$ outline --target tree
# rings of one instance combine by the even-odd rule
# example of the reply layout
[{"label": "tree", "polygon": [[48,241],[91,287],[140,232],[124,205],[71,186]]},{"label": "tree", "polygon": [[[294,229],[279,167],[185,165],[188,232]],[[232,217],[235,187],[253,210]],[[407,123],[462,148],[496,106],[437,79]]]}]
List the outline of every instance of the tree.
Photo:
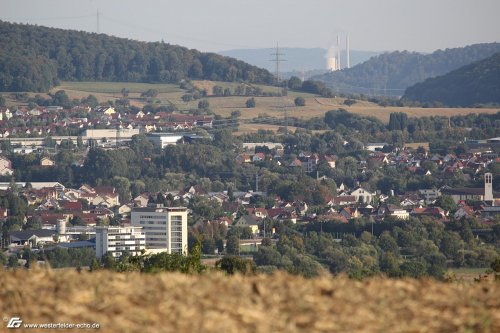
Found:
[{"label": "tree", "polygon": [[198,104],[198,109],[200,109],[205,110],[205,111],[209,109],[209,102],[206,100],[200,100]]},{"label": "tree", "polygon": [[71,104],[70,100],[68,96],[64,90],[58,90],[52,97],[52,103],[55,105],[61,106],[68,109],[71,108]]},{"label": "tree", "polygon": [[388,231],[384,231],[380,237],[379,241],[379,245],[384,252],[390,252],[394,254],[398,254],[399,253],[399,249],[398,245],[396,241],[391,235]]},{"label": "tree", "polygon": [[8,267],[13,268],[17,268],[19,265],[18,257],[17,254],[12,254],[14,255],[9,256],[8,261]]},{"label": "tree", "polygon": [[215,96],[222,96],[224,95],[224,91],[222,87],[221,86],[215,85],[214,87],[213,85],[212,91]]},{"label": "tree", "polygon": [[3,251],[0,251],[0,269],[4,267],[7,263],[8,262],[8,258],[7,257]]},{"label": "tree", "polygon": [[239,118],[241,115],[241,111],[237,110],[233,111],[231,113],[231,118]]},{"label": "tree", "polygon": [[255,100],[253,97],[249,99],[246,102],[246,107],[249,108],[255,108],[256,104]]},{"label": "tree", "polygon": [[435,205],[447,211],[453,212],[457,209],[457,205],[451,196],[447,195],[441,195],[436,201]]},{"label": "tree", "polygon": [[112,184],[116,189],[119,195],[119,198],[120,202],[125,203],[130,201],[131,199],[130,186],[131,186],[130,182],[128,178],[124,177],[115,176],[112,180]]},{"label": "tree", "polygon": [[107,252],[101,259],[101,262],[103,266],[105,269],[114,270],[116,267],[116,261],[114,257],[113,257],[111,253]]},{"label": "tree", "polygon": [[415,260],[408,260],[410,261],[405,261],[400,267],[402,274],[409,277],[418,278],[423,277],[426,273],[426,266],[423,262]]},{"label": "tree", "polygon": [[213,238],[208,237],[204,237],[202,243],[202,251],[204,254],[208,254],[213,255],[215,251],[216,246],[215,241]]},{"label": "tree", "polygon": [[300,106],[305,106],[306,102],[305,104],[305,99],[302,97],[298,97],[294,99],[295,106],[302,107]]},{"label": "tree", "polygon": [[6,99],[2,96],[0,96],[0,107],[4,107],[6,103]]},{"label": "tree", "polygon": [[153,98],[157,96],[158,95],[158,91],[155,89],[148,89],[148,90],[140,94],[142,95],[139,96],[144,97],[148,97]]},{"label": "tree", "polygon": [[288,88],[295,90],[297,90],[301,89],[302,85],[302,80],[299,78],[295,76],[292,76],[288,81]]},{"label": "tree", "polygon": [[255,262],[252,260],[242,258],[235,256],[225,256],[216,262],[216,268],[220,269],[230,275],[237,273],[244,274],[251,274],[255,272],[256,268]]},{"label": "tree", "polygon": [[226,253],[234,255],[239,254],[239,239],[236,235],[232,235],[228,237],[226,245]]}]

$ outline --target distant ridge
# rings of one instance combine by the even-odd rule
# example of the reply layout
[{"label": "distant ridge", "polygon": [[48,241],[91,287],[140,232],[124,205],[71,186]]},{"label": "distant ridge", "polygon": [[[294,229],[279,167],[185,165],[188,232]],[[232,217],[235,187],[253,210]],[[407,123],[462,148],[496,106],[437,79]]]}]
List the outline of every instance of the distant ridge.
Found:
[{"label": "distant ridge", "polygon": [[488,58],[460,68],[442,76],[428,79],[422,83],[415,84],[414,86],[408,88],[403,98],[409,100],[424,102],[437,102],[445,105],[454,107],[459,106],[468,107],[480,104],[496,104],[500,105],[500,52]]},{"label": "distant ridge", "polygon": [[100,34],[51,28],[33,25],[17,24],[0,21],[0,91],[47,91],[60,80],[71,81],[117,81],[140,82],[177,82],[183,79],[201,79],[223,81],[243,81],[259,83],[271,83],[273,79],[272,74],[265,70],[238,60],[213,53],[205,53],[162,42],[142,42]]},{"label": "distant ridge", "polygon": [[[284,53],[286,61],[281,64],[283,72],[323,70],[326,73],[326,60],[325,56],[328,50],[321,48],[280,48],[280,51]],[[268,47],[260,49],[239,49],[217,52],[222,55],[233,57],[273,72],[275,67],[273,62],[269,61],[272,57],[269,55],[276,50]],[[361,63],[367,60],[371,57],[380,54],[380,52],[350,50],[350,58],[351,66]],[[345,67],[345,50],[343,50],[341,56],[342,62],[342,66]]]},{"label": "distant ridge", "polygon": [[339,92],[397,96],[403,95],[406,88],[430,78],[445,74],[458,68],[488,57],[500,51],[500,43],[489,43],[487,44],[477,44],[464,47],[436,51],[430,54],[423,54],[409,51],[385,53],[372,58],[367,61],[352,68],[313,77],[313,79],[323,81],[329,87]]}]

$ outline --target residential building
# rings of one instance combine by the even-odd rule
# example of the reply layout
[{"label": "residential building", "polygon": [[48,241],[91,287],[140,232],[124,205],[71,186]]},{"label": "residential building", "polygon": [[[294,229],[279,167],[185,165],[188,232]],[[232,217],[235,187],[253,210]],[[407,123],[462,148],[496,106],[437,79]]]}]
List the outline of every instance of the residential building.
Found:
[{"label": "residential building", "polygon": [[40,243],[44,244],[45,243],[51,243],[55,242],[56,237],[57,233],[55,230],[39,229],[40,230],[32,230],[14,231],[9,233],[10,239],[10,243],[12,244],[25,246],[36,247]]},{"label": "residential building", "polygon": [[118,258],[126,251],[132,255],[139,255],[146,247],[145,234],[142,227],[135,227],[104,226],[100,227],[96,227],[96,257],[100,258],[109,252],[113,257]]},{"label": "residential building", "polygon": [[418,190],[419,195],[420,195],[424,198],[425,202],[425,204],[430,204],[434,202],[441,194],[440,190],[433,188],[435,189],[424,189]]},{"label": "residential building", "polygon": [[43,157],[40,162],[40,165],[43,166],[54,166],[55,164],[56,163],[52,160],[46,157]]},{"label": "residential building", "polygon": [[355,200],[358,202],[367,203],[371,203],[375,194],[361,187],[359,187],[354,190],[350,192],[350,195],[355,197]]},{"label": "residential building", "polygon": [[11,161],[7,158],[3,156],[0,156],[0,176],[8,176],[12,175],[14,171],[13,172]]},{"label": "residential building", "polygon": [[138,207],[133,209],[131,213],[131,222],[132,226],[138,226],[143,227],[146,237],[146,249],[162,250],[171,253],[187,254],[187,207],[163,207],[161,204],[154,207]]},{"label": "residential building", "polygon": [[253,234],[258,234],[259,230],[259,226],[261,219],[259,218],[255,215],[243,215],[232,225],[235,227],[249,227],[252,231]]}]

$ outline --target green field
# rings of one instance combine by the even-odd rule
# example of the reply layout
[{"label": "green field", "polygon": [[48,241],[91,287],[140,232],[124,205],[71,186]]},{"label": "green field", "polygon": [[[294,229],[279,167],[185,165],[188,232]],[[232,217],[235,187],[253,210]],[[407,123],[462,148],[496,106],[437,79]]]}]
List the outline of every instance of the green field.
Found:
[{"label": "green field", "polygon": [[[289,117],[308,119],[315,117],[323,117],[326,112],[341,108],[353,113],[363,116],[372,116],[388,123],[391,112],[404,112],[410,117],[435,116],[454,116],[475,113],[493,114],[499,112],[500,108],[429,108],[407,107],[383,107],[367,101],[360,101],[350,106],[343,105],[345,98],[325,98],[312,94],[290,91],[286,97],[255,97],[256,103],[256,108],[246,108],[246,101],[251,97],[247,96],[234,96],[220,97],[212,95],[212,89],[216,85],[226,88],[230,88],[233,93],[237,86],[246,84],[234,82],[202,81],[191,81],[195,87],[207,90],[210,109],[214,114],[224,117],[229,117],[233,111],[241,111],[241,119],[249,120],[262,115],[283,119],[286,110]],[[129,92],[128,97],[131,105],[141,108],[149,101],[140,97],[141,93],[153,88],[158,91],[158,95],[153,99],[153,103],[165,105],[174,104],[179,111],[186,112],[197,108],[199,100],[184,102],[181,97],[188,91],[182,89],[176,84],[159,84],[124,82],[65,82],[49,91],[53,93],[59,90],[65,90],[69,97],[73,99],[80,99],[85,98],[90,94],[94,95],[101,104],[123,98],[121,91],[125,87]],[[247,124],[241,128],[241,133],[253,132],[259,129],[266,129],[275,130],[280,126],[262,124],[253,126],[255,124]],[[7,105],[21,105],[26,103],[15,100],[10,93],[2,93],[7,99]],[[273,86],[257,85],[249,85],[261,88],[263,92],[279,92],[279,88]],[[303,97],[307,104],[303,107],[296,107],[293,100],[299,96]],[[31,98],[38,93],[27,93]],[[45,97],[49,97],[45,94],[39,94]]]},{"label": "green field", "polygon": [[176,84],[156,84],[146,83],[124,82],[72,82],[64,81],[58,86],[53,88],[52,90],[70,90],[94,93],[120,93],[123,88],[127,89],[131,93],[141,93],[146,91],[149,89],[154,89],[161,93],[174,93],[184,91]]}]

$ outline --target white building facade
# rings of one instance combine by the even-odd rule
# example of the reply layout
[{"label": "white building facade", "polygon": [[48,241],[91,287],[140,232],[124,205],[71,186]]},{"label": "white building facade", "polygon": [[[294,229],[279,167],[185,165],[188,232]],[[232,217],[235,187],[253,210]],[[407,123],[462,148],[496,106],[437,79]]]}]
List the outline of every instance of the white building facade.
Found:
[{"label": "white building facade", "polygon": [[160,250],[171,253],[187,254],[187,208],[183,207],[166,207],[158,206],[156,207],[134,208],[131,213],[131,225],[138,227],[142,227],[146,236],[146,248],[149,250]]},{"label": "white building facade", "polygon": [[126,251],[132,255],[140,255],[146,248],[145,234],[142,228],[138,227],[103,226],[103,227],[96,227],[96,257],[100,258],[109,252],[113,257],[118,258]]}]

